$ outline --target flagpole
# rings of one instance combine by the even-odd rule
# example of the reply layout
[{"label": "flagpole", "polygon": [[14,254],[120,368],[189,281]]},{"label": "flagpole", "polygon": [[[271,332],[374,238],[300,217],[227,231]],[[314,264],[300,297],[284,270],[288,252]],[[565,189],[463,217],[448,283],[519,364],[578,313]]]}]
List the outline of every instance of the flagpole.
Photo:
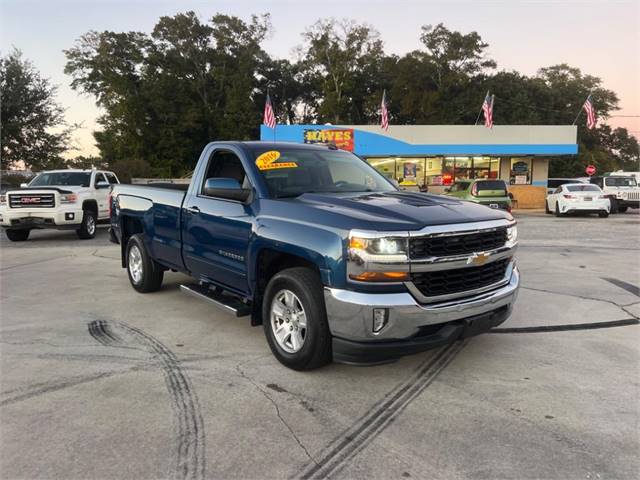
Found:
[{"label": "flagpole", "polygon": [[[474,125],[477,126],[480,116],[483,110],[482,106],[484,105],[484,100],[483,98],[483,102],[481,106],[480,110],[478,114]],[[489,94],[489,90],[488,90],[485,96],[485,99]]]}]

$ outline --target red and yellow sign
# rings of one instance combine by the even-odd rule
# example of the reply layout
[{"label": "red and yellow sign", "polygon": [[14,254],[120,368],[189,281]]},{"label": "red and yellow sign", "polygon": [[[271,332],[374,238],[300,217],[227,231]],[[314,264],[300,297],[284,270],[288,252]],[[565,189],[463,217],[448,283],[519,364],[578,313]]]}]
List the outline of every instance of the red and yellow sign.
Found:
[{"label": "red and yellow sign", "polygon": [[353,152],[354,146],[354,129],[304,129],[304,143],[311,144],[320,143],[335,144],[337,148]]}]

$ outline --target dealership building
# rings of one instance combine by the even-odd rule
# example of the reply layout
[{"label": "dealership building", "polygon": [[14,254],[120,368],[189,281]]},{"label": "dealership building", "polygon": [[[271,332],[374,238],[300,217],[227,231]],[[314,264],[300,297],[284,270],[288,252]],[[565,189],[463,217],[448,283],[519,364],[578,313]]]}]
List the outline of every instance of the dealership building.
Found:
[{"label": "dealership building", "polygon": [[428,186],[430,192],[441,193],[457,179],[504,179],[521,208],[543,207],[545,189],[550,161],[562,161],[562,157],[577,154],[577,127],[536,125],[531,126],[499,125],[489,129],[483,126],[451,125],[420,125],[392,126],[386,131],[375,125],[279,125],[274,129],[261,125],[261,141],[284,141],[302,143],[334,143],[340,148],[354,152],[363,158],[386,177],[394,179],[406,186]]}]

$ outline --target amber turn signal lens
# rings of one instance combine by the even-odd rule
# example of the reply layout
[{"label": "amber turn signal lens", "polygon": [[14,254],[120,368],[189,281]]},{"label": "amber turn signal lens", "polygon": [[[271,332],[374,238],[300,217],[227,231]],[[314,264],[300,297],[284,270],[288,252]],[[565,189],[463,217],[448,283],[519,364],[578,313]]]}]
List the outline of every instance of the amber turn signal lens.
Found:
[{"label": "amber turn signal lens", "polygon": [[356,249],[363,250],[366,248],[366,244],[364,239],[353,237],[351,237],[350,240],[349,247],[353,249]]},{"label": "amber turn signal lens", "polygon": [[408,272],[364,272],[357,275],[350,275],[350,279],[359,281],[372,282],[379,282],[402,281],[409,281],[409,276]]}]

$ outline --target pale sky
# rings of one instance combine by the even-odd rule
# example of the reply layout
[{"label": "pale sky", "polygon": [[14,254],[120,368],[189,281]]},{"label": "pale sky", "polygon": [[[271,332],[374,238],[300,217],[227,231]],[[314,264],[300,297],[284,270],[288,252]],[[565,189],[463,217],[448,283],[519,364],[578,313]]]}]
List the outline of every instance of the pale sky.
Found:
[{"label": "pale sky", "polygon": [[[359,0],[275,1],[245,0],[226,1],[158,0],[0,0],[0,48],[3,55],[12,46],[21,49],[43,75],[59,86],[58,100],[67,110],[68,121],[82,123],[84,127],[74,137],[79,150],[70,154],[98,154],[91,132],[97,128],[95,120],[99,113],[92,97],[81,96],[69,87],[70,79],[63,71],[66,60],[62,50],[71,47],[79,36],[89,30],[136,31],[150,32],[160,16],[193,10],[205,21],[218,11],[248,19],[251,14],[270,13],[274,31],[264,46],[267,52],[279,58],[292,58],[292,49],[301,43],[301,31],[322,17],[350,18],[373,25],[381,34],[387,52],[402,54],[420,47],[419,38],[421,25],[443,23],[450,29],[464,32],[477,31],[489,45],[489,55],[498,62],[498,69],[515,70],[531,76],[540,67],[563,63],[580,68],[583,72],[603,78],[603,86],[618,93],[621,109],[613,115],[640,115],[640,0],[610,1],[520,1],[395,1]],[[640,118],[615,117],[607,121],[611,126],[626,126],[636,137],[640,136]]]}]

